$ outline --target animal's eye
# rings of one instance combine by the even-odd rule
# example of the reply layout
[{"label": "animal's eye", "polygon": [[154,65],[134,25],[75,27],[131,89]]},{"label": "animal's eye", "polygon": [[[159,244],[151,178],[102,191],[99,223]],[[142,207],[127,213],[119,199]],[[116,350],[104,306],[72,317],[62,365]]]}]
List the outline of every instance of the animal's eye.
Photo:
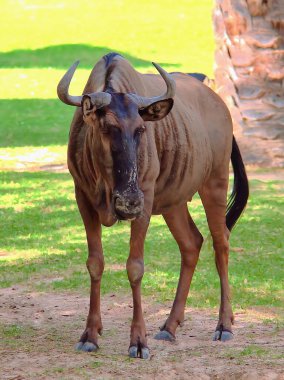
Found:
[{"label": "animal's eye", "polygon": [[111,146],[111,151],[114,152],[119,152],[120,150],[119,146],[115,145],[117,144],[112,143]]},{"label": "animal's eye", "polygon": [[120,139],[121,137],[121,129],[114,125],[109,124],[108,127],[111,134],[114,139]]}]

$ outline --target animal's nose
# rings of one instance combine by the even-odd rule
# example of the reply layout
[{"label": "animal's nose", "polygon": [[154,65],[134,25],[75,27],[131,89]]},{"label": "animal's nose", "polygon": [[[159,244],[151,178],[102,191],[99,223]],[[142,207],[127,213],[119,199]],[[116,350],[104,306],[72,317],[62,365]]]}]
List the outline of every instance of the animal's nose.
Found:
[{"label": "animal's nose", "polygon": [[131,219],[135,218],[140,215],[143,209],[144,205],[144,199],[143,194],[144,193],[140,192],[139,193],[129,194],[122,194],[116,193],[113,200],[114,202],[114,206],[115,212],[119,218],[124,219]]},{"label": "animal's nose", "polygon": [[125,205],[128,207],[136,207],[140,205],[141,204],[141,200],[137,198],[130,198],[125,201]]},{"label": "animal's nose", "polygon": [[124,208],[122,209],[129,210],[134,209],[143,205],[143,197],[135,195],[130,195],[126,196],[120,195],[116,195],[114,202],[116,208]]}]

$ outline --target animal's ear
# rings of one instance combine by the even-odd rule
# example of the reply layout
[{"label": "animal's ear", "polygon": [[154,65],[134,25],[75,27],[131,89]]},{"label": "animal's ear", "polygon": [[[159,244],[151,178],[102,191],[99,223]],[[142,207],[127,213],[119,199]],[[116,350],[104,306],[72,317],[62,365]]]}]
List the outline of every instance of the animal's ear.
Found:
[{"label": "animal's ear", "polygon": [[144,121],[156,121],[160,120],[166,116],[171,111],[174,102],[172,98],[168,98],[170,99],[163,100],[153,103],[149,106],[145,108],[139,110],[140,115]]},{"label": "animal's ear", "polygon": [[92,103],[91,97],[87,95],[84,95],[82,99],[82,104],[83,116],[86,117],[87,117],[96,110],[96,108]]}]

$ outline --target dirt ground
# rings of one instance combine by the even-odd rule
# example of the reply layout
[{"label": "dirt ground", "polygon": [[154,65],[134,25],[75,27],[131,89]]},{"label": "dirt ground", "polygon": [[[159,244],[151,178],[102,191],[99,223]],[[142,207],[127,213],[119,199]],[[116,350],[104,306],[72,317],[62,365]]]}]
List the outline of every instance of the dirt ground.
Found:
[{"label": "dirt ground", "polygon": [[[103,297],[102,309],[104,332],[100,340],[100,350],[95,353],[83,353],[74,351],[74,346],[83,330],[88,308],[88,297],[69,293],[36,293],[20,287],[14,287],[0,290],[0,316],[1,324],[7,327],[6,333],[1,340],[0,365],[0,380],[55,379],[227,379],[251,379],[264,380],[284,379],[284,335],[273,321],[276,315],[272,309],[257,308],[236,313],[235,336],[234,340],[225,343],[213,342],[211,338],[217,319],[217,310],[213,312],[188,308],[186,312],[186,320],[184,326],[178,330],[176,342],[172,343],[154,340],[153,337],[169,312],[170,304],[158,304],[151,298],[144,299],[144,312],[149,336],[150,360],[128,359],[127,352],[129,341],[129,328],[132,312],[130,296],[111,294]],[[9,325],[19,326],[18,334],[9,333]]]}]

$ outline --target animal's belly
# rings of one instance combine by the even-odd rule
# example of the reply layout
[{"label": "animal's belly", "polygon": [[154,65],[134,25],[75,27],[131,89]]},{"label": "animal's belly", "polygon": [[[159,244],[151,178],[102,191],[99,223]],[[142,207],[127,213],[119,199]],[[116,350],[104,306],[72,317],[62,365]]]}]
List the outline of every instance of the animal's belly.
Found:
[{"label": "animal's belly", "polygon": [[212,155],[210,150],[206,150],[201,153],[197,147],[193,148],[189,151],[188,146],[181,146],[174,151],[164,151],[160,158],[160,173],[156,182],[152,214],[161,214],[173,207],[191,200],[193,196],[200,188],[209,175],[212,167]]}]

